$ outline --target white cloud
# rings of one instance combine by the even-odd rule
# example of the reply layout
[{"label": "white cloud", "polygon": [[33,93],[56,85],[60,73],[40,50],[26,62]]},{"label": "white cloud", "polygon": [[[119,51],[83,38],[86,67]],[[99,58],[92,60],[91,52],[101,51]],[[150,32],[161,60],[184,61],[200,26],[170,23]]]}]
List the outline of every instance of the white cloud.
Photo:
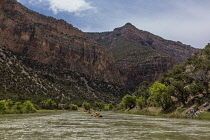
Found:
[{"label": "white cloud", "polygon": [[94,9],[94,7],[92,7],[90,3],[85,1],[86,0],[49,0],[50,5],[50,9],[56,14],[56,13],[64,11],[76,13],[83,11]]},{"label": "white cloud", "polygon": [[44,5],[48,5],[49,9],[53,11],[54,14],[57,14],[59,12],[69,12],[77,14],[75,15],[80,15],[80,13],[88,10],[93,10],[96,8],[92,6],[91,7],[91,3],[86,1],[87,0],[28,0],[29,4],[40,5],[38,6]]}]

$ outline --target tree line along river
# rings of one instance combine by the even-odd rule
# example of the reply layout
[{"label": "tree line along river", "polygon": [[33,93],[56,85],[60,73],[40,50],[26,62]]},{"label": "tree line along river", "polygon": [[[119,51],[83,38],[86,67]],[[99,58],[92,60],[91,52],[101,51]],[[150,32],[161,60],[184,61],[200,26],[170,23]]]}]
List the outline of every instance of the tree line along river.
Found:
[{"label": "tree line along river", "polygon": [[99,118],[93,117],[89,114],[85,114],[82,112],[77,111],[73,112],[65,112],[40,113],[17,115],[0,115],[0,139],[3,140],[94,140],[92,139],[101,140],[132,140],[136,139],[143,140],[160,140],[158,139],[169,140],[210,140],[210,121],[206,120],[186,119],[164,118],[149,116],[138,115],[117,113],[111,112],[99,112],[104,116]]}]

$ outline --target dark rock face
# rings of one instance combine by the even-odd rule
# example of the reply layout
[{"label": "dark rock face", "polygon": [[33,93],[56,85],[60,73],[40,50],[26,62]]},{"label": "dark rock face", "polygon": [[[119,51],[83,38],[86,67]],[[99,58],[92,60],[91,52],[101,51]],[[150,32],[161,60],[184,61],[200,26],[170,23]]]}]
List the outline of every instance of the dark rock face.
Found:
[{"label": "dark rock face", "polygon": [[168,71],[169,70],[176,64],[177,64],[175,60],[173,58],[166,56],[157,55],[149,58],[142,62],[135,65],[136,64],[132,64],[124,66],[119,66],[120,73],[127,78],[126,80],[126,84],[130,90],[133,90],[140,83],[144,81],[152,82],[158,80],[159,77],[160,79],[161,74]]},{"label": "dark rock face", "polygon": [[29,10],[18,3],[14,1],[10,2],[6,2],[0,12],[0,18],[1,22],[0,24],[1,36],[0,34],[1,45],[5,45],[11,50],[19,53],[26,58],[29,58],[45,64],[50,64],[59,68],[62,70],[76,71],[82,73],[96,77],[106,81],[122,84],[122,80],[119,73],[116,69],[113,57],[111,53],[105,48],[101,45],[90,39],[86,35],[86,34],[75,28],[71,25],[62,20],[57,20],[51,17],[47,17],[34,12]]},{"label": "dark rock face", "polygon": [[7,0],[0,3],[0,53],[1,69],[0,74],[2,75],[0,79],[0,97],[3,92],[8,93],[4,95],[15,100],[25,100],[29,99],[38,102],[43,99],[52,98],[62,103],[75,101],[76,102],[86,101],[90,102],[99,101],[109,103],[114,103],[119,102],[122,97],[127,93],[126,89],[122,88],[123,80],[115,65],[114,59],[111,52],[104,47],[93,40],[88,38],[86,34],[62,20],[57,20],[51,17],[47,17],[32,11],[23,6],[18,2],[11,0]]},{"label": "dark rock face", "polygon": [[162,73],[167,71],[173,67],[174,65],[184,61],[189,57],[199,50],[191,47],[189,45],[185,45],[180,42],[169,41],[145,31],[140,30],[131,24],[127,23],[122,27],[114,29],[112,32],[96,33],[88,33],[89,37],[93,39],[107,47],[113,54],[118,68],[121,74],[124,78],[128,87],[132,89],[136,87],[140,82],[144,81],[148,81],[152,82],[158,79]]}]

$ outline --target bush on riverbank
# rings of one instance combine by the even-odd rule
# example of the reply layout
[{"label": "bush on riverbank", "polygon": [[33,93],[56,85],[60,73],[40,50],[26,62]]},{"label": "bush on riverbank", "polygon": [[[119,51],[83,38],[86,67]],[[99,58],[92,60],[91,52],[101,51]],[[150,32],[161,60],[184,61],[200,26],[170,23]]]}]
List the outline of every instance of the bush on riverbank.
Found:
[{"label": "bush on riverbank", "polygon": [[50,109],[50,110],[58,108],[57,107],[57,106],[56,102],[51,99],[47,99],[45,100],[44,100],[40,103],[42,108],[43,109]]},{"label": "bush on riverbank", "polygon": [[91,108],[91,107],[90,103],[84,102],[83,101],[82,107],[86,110],[90,110]]},{"label": "bush on riverbank", "polygon": [[105,104],[104,110],[107,111],[112,111],[114,108],[115,107],[111,104],[107,104],[106,106]]},{"label": "bush on riverbank", "polygon": [[78,106],[74,104],[70,104],[70,106],[69,104],[70,110],[78,110]]},{"label": "bush on riverbank", "polygon": [[93,104],[85,102],[83,102],[82,106],[84,109],[85,110],[90,110],[92,107],[93,110],[97,110],[102,111],[100,110],[109,111],[115,110],[113,109],[115,108],[114,105],[110,104],[104,104],[103,102],[99,102],[95,101]]},{"label": "bush on riverbank", "polygon": [[93,105],[93,109],[96,110],[104,110],[105,106],[105,104],[101,102],[97,102],[95,101]]},{"label": "bush on riverbank", "polygon": [[37,112],[37,111],[34,106],[31,102],[32,101],[25,101],[24,103],[18,102],[13,102],[13,101],[9,99],[7,100],[1,100],[0,103],[0,114],[17,114],[28,113],[32,113]]}]

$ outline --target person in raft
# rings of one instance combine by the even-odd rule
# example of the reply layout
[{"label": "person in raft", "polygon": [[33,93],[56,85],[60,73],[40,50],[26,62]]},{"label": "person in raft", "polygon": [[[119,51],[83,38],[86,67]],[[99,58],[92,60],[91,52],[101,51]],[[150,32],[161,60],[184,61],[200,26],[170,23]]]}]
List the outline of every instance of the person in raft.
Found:
[{"label": "person in raft", "polygon": [[100,116],[100,114],[96,112],[95,116]]}]

